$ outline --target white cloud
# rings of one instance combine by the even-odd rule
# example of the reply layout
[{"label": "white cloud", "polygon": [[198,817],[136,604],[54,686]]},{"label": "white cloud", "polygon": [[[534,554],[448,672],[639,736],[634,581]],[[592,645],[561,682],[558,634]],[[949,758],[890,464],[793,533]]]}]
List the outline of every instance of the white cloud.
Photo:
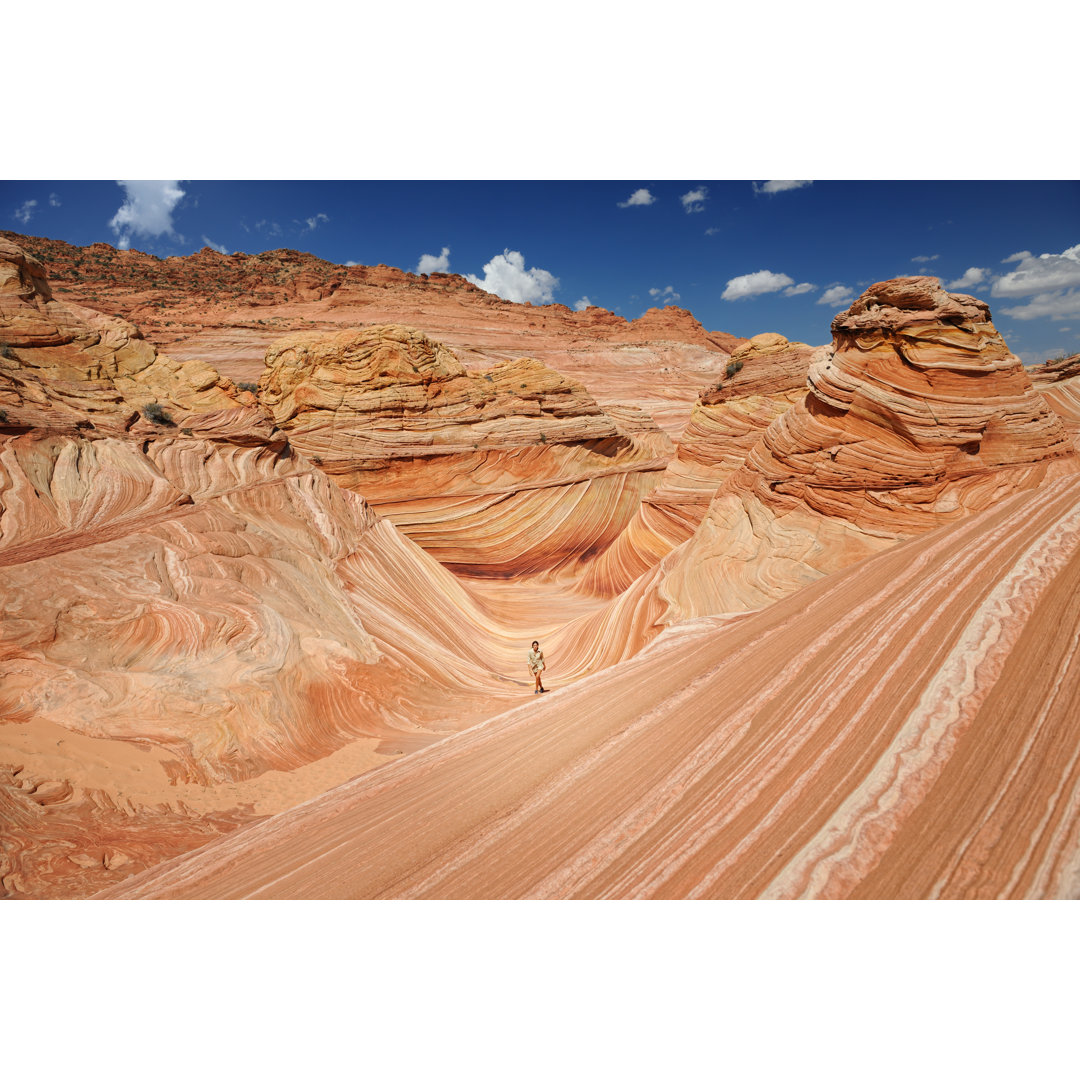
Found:
[{"label": "white cloud", "polygon": [[205,235],[203,235],[202,239],[205,245],[224,255],[228,255],[229,253],[228,249],[223,245],[214,242]]},{"label": "white cloud", "polygon": [[625,202],[621,202],[616,205],[622,208],[633,206],[645,206],[650,205],[656,201],[654,197],[647,188],[639,188],[633,192]]},{"label": "white cloud", "polygon": [[133,236],[157,237],[162,235],[177,236],[173,227],[172,213],[185,194],[178,181],[139,181],[117,181],[125,192],[125,201],[108,223],[118,238],[117,246],[123,250],[129,247]]},{"label": "white cloud", "polygon": [[548,271],[534,267],[526,271],[522,253],[505,248],[503,254],[494,256],[483,268],[485,275],[483,279],[471,274],[464,275],[468,281],[486,291],[515,302],[550,303],[553,299],[554,290],[558,288],[559,280]]},{"label": "white cloud", "polygon": [[61,201],[56,193],[50,193],[48,201],[50,207],[56,208],[62,205]]},{"label": "white cloud", "polygon": [[1058,254],[1043,254],[1036,257],[1028,253],[1018,253],[1005,261],[1019,261],[1018,267],[996,280],[993,287],[993,296],[1017,297],[1080,285],[1080,243]]},{"label": "white cloud", "polygon": [[911,261],[917,263],[926,263],[934,261],[941,257],[937,254],[927,256],[919,255],[921,256],[912,257]]},{"label": "white cloud", "polygon": [[26,200],[13,214],[14,219],[24,226],[29,222],[37,205],[37,200]]},{"label": "white cloud", "polygon": [[305,218],[306,227],[306,231],[313,231],[322,223],[328,223],[330,219],[326,213],[319,212],[312,216]]},{"label": "white cloud", "polygon": [[255,223],[255,229],[266,233],[268,237],[273,237],[282,235],[282,227],[276,222],[263,219]]},{"label": "white cloud", "polygon": [[577,311],[583,311],[591,306],[595,306],[587,296],[584,296],[576,301],[573,308]]},{"label": "white cloud", "polygon": [[681,299],[681,294],[675,291],[674,286],[668,285],[662,289],[654,287],[649,289],[649,295],[656,299],[662,300],[664,304],[672,303]]},{"label": "white cloud", "polygon": [[817,300],[818,304],[840,307],[849,304],[855,295],[854,289],[840,284],[836,284],[827,288],[822,297]]},{"label": "white cloud", "polygon": [[1072,289],[1037,294],[1021,306],[1001,308],[1003,314],[1025,321],[1038,318],[1048,318],[1055,321],[1080,315],[1080,290]]},{"label": "white cloud", "polygon": [[996,297],[1031,297],[1023,305],[1002,309],[1004,314],[1023,320],[1042,318],[1058,320],[1080,315],[1080,243],[1058,254],[1045,253],[1036,257],[1029,252],[1019,252],[1005,260],[1018,262],[1017,268],[995,280],[990,294]]},{"label": "white cloud", "polygon": [[687,213],[701,212],[705,209],[704,205],[708,195],[708,188],[704,186],[690,191],[681,196],[680,199]]},{"label": "white cloud", "polygon": [[736,300],[778,291],[786,287],[795,285],[794,280],[787,275],[766,270],[761,270],[754,273],[739,276],[729,280],[722,295],[723,300]]},{"label": "white cloud", "polygon": [[817,286],[811,283],[805,282],[784,289],[784,296],[793,296],[805,294],[816,290]]},{"label": "white cloud", "polygon": [[763,183],[753,182],[753,189],[755,193],[773,194],[796,189],[811,185],[814,181],[806,180],[770,180]]},{"label": "white cloud", "polygon": [[358,265],[363,265],[358,262],[354,260],[348,260],[343,265],[347,267],[357,266]]},{"label": "white cloud", "polygon": [[705,235],[710,236],[717,234],[722,230],[718,227],[714,226],[705,230]]},{"label": "white cloud", "polygon": [[957,289],[966,288],[985,283],[989,271],[982,268],[974,267],[969,267],[960,278],[948,283],[945,287],[947,289]]},{"label": "white cloud", "polygon": [[449,265],[450,247],[443,247],[439,256],[428,254],[422,255],[417,266],[416,274],[444,273],[449,272]]}]

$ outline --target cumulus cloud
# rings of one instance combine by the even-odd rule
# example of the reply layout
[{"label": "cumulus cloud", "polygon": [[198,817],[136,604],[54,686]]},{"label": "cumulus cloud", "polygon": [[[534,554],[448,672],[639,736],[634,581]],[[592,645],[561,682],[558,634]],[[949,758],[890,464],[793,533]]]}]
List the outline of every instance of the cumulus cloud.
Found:
[{"label": "cumulus cloud", "polygon": [[465,275],[467,280],[481,289],[514,302],[550,303],[553,299],[554,290],[558,288],[559,280],[546,270],[533,267],[526,271],[522,252],[505,249],[503,253],[495,256],[483,267],[484,275],[483,279],[471,274]]},{"label": "cumulus cloud", "polygon": [[1045,253],[1035,257],[1029,252],[1019,252],[1003,261],[1019,263],[1017,268],[995,280],[991,292],[993,296],[1008,298],[1030,297],[1025,304],[1003,309],[1003,313],[1022,320],[1041,318],[1060,320],[1080,314],[1080,243],[1059,253]]},{"label": "cumulus cloud", "polygon": [[794,190],[811,185],[814,181],[806,180],[770,180],[763,183],[753,182],[752,186],[755,194],[774,194],[786,191]]},{"label": "cumulus cloud", "polygon": [[574,309],[577,311],[583,311],[591,306],[595,306],[587,296],[584,296],[574,303]]},{"label": "cumulus cloud", "polygon": [[948,289],[956,289],[967,288],[984,283],[989,272],[985,269],[976,267],[969,267],[960,278],[948,283],[945,287]]},{"label": "cumulus cloud", "polygon": [[996,280],[993,287],[993,296],[1017,297],[1080,285],[1080,243],[1058,254],[1047,253],[1035,257],[1031,253],[1021,252],[1004,261],[1018,261],[1018,267]]},{"label": "cumulus cloud", "polygon": [[784,289],[784,296],[793,296],[805,294],[816,290],[817,286],[811,283],[804,282]]},{"label": "cumulus cloud", "polygon": [[654,197],[647,188],[639,188],[632,193],[626,201],[617,204],[618,207],[623,208],[634,206],[645,206],[650,205],[656,201]]},{"label": "cumulus cloud", "polygon": [[649,295],[656,299],[660,300],[665,304],[676,302],[681,299],[681,295],[675,291],[674,286],[668,285],[662,289],[654,287],[649,289]]},{"label": "cumulus cloud", "polygon": [[216,243],[203,234],[202,239],[204,244],[214,250],[224,255],[228,255],[229,253],[228,249],[223,245]]},{"label": "cumulus cloud", "polygon": [[855,291],[850,287],[840,284],[834,284],[826,289],[822,296],[817,302],[819,304],[840,307],[847,305],[855,296]]},{"label": "cumulus cloud", "polygon": [[439,256],[428,254],[423,254],[418,263],[416,273],[420,274],[443,273],[449,272],[450,260],[449,262],[450,251],[449,247],[443,247]]},{"label": "cumulus cloud", "polygon": [[1074,289],[1037,294],[1022,305],[1002,308],[1002,313],[1021,320],[1048,319],[1055,321],[1080,316],[1080,290]]},{"label": "cumulus cloud", "polygon": [[937,254],[927,256],[919,255],[921,256],[912,257],[911,261],[917,263],[926,263],[934,261],[941,257]]},{"label": "cumulus cloud", "polygon": [[788,275],[765,270],[761,270],[754,273],[739,276],[729,280],[722,295],[723,300],[737,300],[777,291],[796,284]]},{"label": "cumulus cloud", "polygon": [[28,224],[37,205],[37,200],[26,200],[19,208],[14,211],[13,216],[16,221],[23,225]]},{"label": "cumulus cloud", "polygon": [[681,196],[680,199],[687,213],[702,212],[705,207],[705,202],[708,196],[708,188],[703,186],[690,191]]},{"label": "cumulus cloud", "polygon": [[125,190],[125,201],[108,223],[118,238],[118,247],[123,249],[129,248],[133,236],[157,237],[163,235],[176,236],[171,215],[185,194],[178,181],[140,181],[116,181]]},{"label": "cumulus cloud", "polygon": [[56,193],[50,193],[48,201],[50,207],[56,208],[62,206],[61,201]]}]

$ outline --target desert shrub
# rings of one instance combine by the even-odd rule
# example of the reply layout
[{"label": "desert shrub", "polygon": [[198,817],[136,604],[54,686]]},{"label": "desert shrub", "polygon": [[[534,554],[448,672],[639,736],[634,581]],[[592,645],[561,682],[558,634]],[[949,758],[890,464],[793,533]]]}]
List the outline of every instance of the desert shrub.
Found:
[{"label": "desert shrub", "polygon": [[240,390],[249,392],[255,394],[258,392],[258,384],[253,382],[237,382],[236,385]]},{"label": "desert shrub", "polygon": [[6,345],[0,345],[0,357],[7,359],[12,359],[14,358],[10,348]]},{"label": "desert shrub", "polygon": [[3,424],[7,422],[7,414],[5,409],[0,408],[0,424]]},{"label": "desert shrub", "polygon": [[162,405],[157,402],[152,402],[143,407],[142,412],[144,417],[154,423],[165,426],[173,426],[173,422],[171,418],[165,411]]}]

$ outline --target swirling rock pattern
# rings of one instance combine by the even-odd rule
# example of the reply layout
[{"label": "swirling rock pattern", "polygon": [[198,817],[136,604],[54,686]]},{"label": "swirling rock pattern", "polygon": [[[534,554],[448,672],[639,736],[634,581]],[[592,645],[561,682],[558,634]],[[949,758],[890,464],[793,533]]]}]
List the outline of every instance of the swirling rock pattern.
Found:
[{"label": "swirling rock pattern", "polygon": [[1065,428],[994,329],[985,303],[941,290],[936,278],[918,277],[874,284],[833,322],[834,344],[813,354],[805,397],[779,416],[717,493],[695,535],[665,560],[662,593],[673,608],[670,619],[755,608],[895,542],[984,510],[1016,491],[1031,488],[1080,470],[1080,459]]},{"label": "swirling rock pattern", "polygon": [[907,541],[735,623],[706,618],[674,628],[639,656],[537,703],[530,703],[351,782],[296,809],[231,834],[102,892],[101,898],[797,898],[1080,898],[1080,478],[1070,478],[1013,496],[996,509]]},{"label": "swirling rock pattern", "polygon": [[780,334],[760,334],[734,349],[723,380],[703,391],[680,438],[678,449],[657,486],[642,499],[639,511],[612,545],[588,566],[579,587],[601,596],[615,596],[625,591],[631,583],[693,534],[708,509],[710,501],[724,480],[739,468],[766,428],[805,394],[808,365],[814,350],[808,345],[790,342]]},{"label": "swirling rock pattern", "polygon": [[[647,409],[601,406],[576,380],[512,353],[478,372],[438,341],[400,325],[291,335],[272,348],[259,396],[233,387],[208,367],[166,363],[127,323],[56,302],[33,259],[7,258],[3,368],[0,464],[0,891],[6,896],[85,896],[181,851],[180,862],[134,877],[119,895],[550,896],[1061,896],[1076,895],[1078,485],[1073,436],[1026,381],[976,300],[944,294],[931,278],[874,285],[836,325],[834,346],[815,354],[798,401],[789,381],[808,348],[760,335],[707,391],[677,460]],[[638,508],[662,476],[691,538],[656,558],[613,599],[578,587],[618,535],[665,538]],[[517,707],[528,684],[523,651],[533,637],[544,642],[553,694]],[[294,266],[295,303],[327,304],[343,288]],[[147,418],[138,395],[160,385],[157,405],[187,412],[192,427]]]},{"label": "swirling rock pattern", "polygon": [[1061,419],[1066,430],[1072,435],[1074,443],[1080,450],[1080,354],[1054,361],[1030,370],[1033,384],[1054,411]]},{"label": "swirling rock pattern", "polygon": [[509,577],[525,573],[560,572],[608,546],[634,513],[643,495],[656,484],[672,450],[669,439],[644,417],[620,411],[618,420],[605,414],[582,386],[530,359],[511,360],[479,373],[468,372],[449,349],[415,330],[391,325],[327,334],[312,332],[286,336],[269,350],[260,395],[292,443],[344,487],[359,492],[382,515],[456,572],[477,576]]}]

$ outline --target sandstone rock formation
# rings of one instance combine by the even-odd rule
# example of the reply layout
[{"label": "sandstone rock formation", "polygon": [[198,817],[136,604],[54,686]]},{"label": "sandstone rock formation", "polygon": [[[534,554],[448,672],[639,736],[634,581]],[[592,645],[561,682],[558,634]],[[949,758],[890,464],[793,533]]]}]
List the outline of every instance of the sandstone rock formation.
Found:
[{"label": "sandstone rock formation", "polygon": [[180,365],[158,354],[131,323],[55,299],[40,263],[0,237],[0,423],[7,428],[111,434],[150,434],[161,428],[187,429],[189,434],[253,445],[271,439],[272,425],[252,394],[241,390],[208,365],[196,359]]},{"label": "sandstone rock formation", "polygon": [[[172,851],[182,850],[242,820],[281,809],[381,761],[497,711],[526,680],[511,678],[524,630],[509,630],[435,561],[293,447],[250,393],[233,408],[241,423],[210,425],[196,396],[182,415],[194,428],[140,421],[131,405],[164,365],[146,343],[125,353],[133,337],[118,321],[54,301],[32,261],[12,251],[5,324],[5,413],[0,430],[0,749],[2,796],[12,815],[0,859],[0,886],[7,895],[81,895]],[[214,379],[203,394],[231,397],[231,385]],[[164,404],[180,414],[178,390]],[[617,441],[614,423],[598,418]]]},{"label": "sandstone rock formation", "polygon": [[728,476],[742,466],[750,450],[773,420],[805,395],[807,370],[813,348],[801,343],[792,343],[780,334],[760,334],[734,349],[722,379],[703,391],[680,438],[677,451],[658,485],[645,496],[635,517],[607,550],[589,565],[580,587],[599,595],[614,596],[628,588],[632,582],[693,533],[707,511],[713,495]]},{"label": "sandstone rock formation", "polygon": [[[1054,414],[995,333],[985,306],[922,277],[876,284],[834,323],[834,345],[817,351],[770,334],[745,342],[715,340],[677,310],[649,314],[651,343],[609,313],[511,305],[448,280],[423,280],[386,268],[336,268],[293,253],[162,261],[101,246],[94,265],[128,276],[116,308],[176,280],[184,311],[214,338],[244,299],[267,300],[269,353],[259,388],[238,387],[199,358],[177,365],[122,319],[57,299],[33,257],[0,247],[0,896],[109,895],[492,896],[1076,896],[1076,661],[1080,484],[1069,379],[1054,380]],[[705,387],[676,455],[656,421],[698,372]],[[360,300],[369,306],[450,318],[452,343],[383,317],[346,327]],[[523,651],[534,637],[544,643],[551,697],[529,698]],[[222,302],[192,298],[191,277],[220,266]],[[550,357],[597,366],[583,383]],[[630,388],[612,404],[595,387]],[[633,402],[649,368],[656,386]]]},{"label": "sandstone rock formation", "polygon": [[642,407],[673,437],[677,436],[702,385],[714,380],[741,339],[719,331],[707,331],[688,311],[672,306],[651,309],[632,321],[597,306],[576,312],[559,303],[539,306],[506,301],[453,274],[414,275],[385,265],[340,267],[308,254],[288,250],[226,255],[207,248],[191,256],[159,258],[131,249],[119,251],[103,243],[80,248],[49,239],[0,233],[43,261],[59,293],[90,307],[137,321],[151,342],[178,358],[202,359],[238,382],[256,382],[261,376],[266,349],[286,332],[307,329],[333,330],[367,324],[396,324],[416,327],[451,347],[467,368],[486,368],[503,360],[531,357],[584,384],[600,403]]},{"label": "sandstone rock formation", "polygon": [[447,347],[412,329],[390,325],[336,333],[304,332],[283,337],[269,349],[259,395],[291,442],[345,488],[359,492],[375,509],[455,571],[476,576],[508,577],[565,567],[607,546],[632,516],[642,496],[656,484],[672,450],[669,438],[647,420],[622,413],[619,422],[604,413],[583,387],[532,359],[510,360],[480,372],[468,372]]},{"label": "sandstone rock formation", "polygon": [[[717,494],[701,527],[666,569],[665,591],[677,594],[683,615],[754,607],[906,536],[916,535],[988,508],[1010,494],[1077,471],[1080,461],[1064,429],[994,328],[986,305],[976,299],[944,292],[935,278],[920,277],[874,284],[833,321],[834,345],[817,353],[810,367],[806,397],[778,417]],[[703,583],[692,567],[706,560],[714,568]]]},{"label": "sandstone rock formation", "polygon": [[1030,371],[1034,386],[1062,420],[1064,427],[1072,435],[1075,446],[1080,450],[1080,354],[1047,363]]},{"label": "sandstone rock formation", "polygon": [[1080,691],[1080,478],[1073,477],[1007,498],[1000,506],[906,542],[733,624],[706,617],[671,629],[639,656],[545,699],[517,709],[335,789],[293,810],[224,837],[101,893],[101,898],[435,898],[439,899],[1080,898],[1080,711],[1074,707]]}]

